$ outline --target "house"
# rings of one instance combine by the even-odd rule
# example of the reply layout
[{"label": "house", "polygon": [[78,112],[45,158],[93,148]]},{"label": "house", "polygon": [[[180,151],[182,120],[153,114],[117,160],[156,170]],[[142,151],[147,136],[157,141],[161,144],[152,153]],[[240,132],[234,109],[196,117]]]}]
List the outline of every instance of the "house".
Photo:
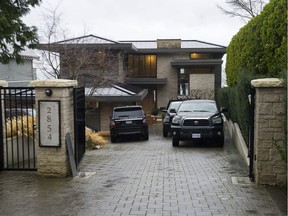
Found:
[{"label": "house", "polygon": [[[80,85],[87,87],[86,91],[87,95],[87,113],[86,118],[89,126],[98,130],[109,130],[109,118],[113,107],[118,105],[139,104],[143,106],[144,110],[147,114],[151,114],[153,109],[165,106],[169,99],[179,97],[206,98],[213,98],[217,89],[221,87],[222,58],[226,51],[226,47],[214,44],[196,40],[166,39],[135,41],[114,41],[92,35],[86,36],[58,42],[51,44],[42,44],[40,48],[46,50],[60,53],[60,58],[61,78],[73,79],[77,78]],[[104,85],[100,85],[106,81],[96,79],[96,74],[106,74],[110,81]],[[82,56],[86,56],[85,60]],[[76,73],[77,77],[73,77]]]},{"label": "house", "polygon": [[34,67],[33,66],[33,60],[40,58],[31,50],[25,50],[20,53],[25,62],[17,64],[16,60],[12,59],[8,64],[1,64],[0,62],[0,80],[4,80],[8,81],[8,86],[11,87],[23,87],[28,86],[29,82],[29,81],[37,79],[36,78],[36,72]]}]

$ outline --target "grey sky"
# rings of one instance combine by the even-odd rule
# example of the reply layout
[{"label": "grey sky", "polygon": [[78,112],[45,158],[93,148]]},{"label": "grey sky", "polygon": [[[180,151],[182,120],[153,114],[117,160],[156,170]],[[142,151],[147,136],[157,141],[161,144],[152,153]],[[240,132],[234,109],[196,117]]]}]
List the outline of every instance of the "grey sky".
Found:
[{"label": "grey sky", "polygon": [[198,40],[217,44],[227,46],[233,37],[245,23],[238,18],[232,18],[225,15],[217,8],[217,4],[223,5],[226,0],[140,0],[85,0],[81,1],[77,0],[49,0],[49,2],[44,0],[40,7],[33,9],[29,15],[23,20],[30,25],[42,26],[43,18],[44,8],[55,8],[60,3],[58,11],[62,13],[62,23],[69,31],[73,36],[81,36],[85,33],[92,34],[114,40],[151,40],[167,38],[176,39],[176,38]]}]

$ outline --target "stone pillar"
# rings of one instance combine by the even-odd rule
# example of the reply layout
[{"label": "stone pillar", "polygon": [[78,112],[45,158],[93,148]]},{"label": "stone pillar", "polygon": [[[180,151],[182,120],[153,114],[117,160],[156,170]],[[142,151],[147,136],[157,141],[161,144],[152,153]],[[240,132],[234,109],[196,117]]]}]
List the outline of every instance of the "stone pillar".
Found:
[{"label": "stone pillar", "polygon": [[0,87],[8,87],[8,82],[4,80],[0,80]]},{"label": "stone pillar", "polygon": [[259,79],[251,81],[251,85],[256,89],[255,102],[255,123],[254,150],[255,156],[254,167],[255,179],[257,184],[277,185],[286,184],[287,178],[286,162],[281,157],[281,152],[285,147],[286,143],[284,130],[286,122],[285,119],[285,90],[281,81],[281,80],[273,78],[269,78],[267,79]]},{"label": "stone pillar", "polygon": [[[37,170],[38,174],[43,176],[60,177],[65,177],[71,175],[71,170],[65,140],[66,133],[70,133],[73,144],[74,142],[73,137],[74,131],[74,121],[73,98],[73,87],[77,86],[77,80],[69,80],[58,79],[54,80],[31,81],[29,86],[35,87],[35,106],[37,113],[37,122],[43,122],[39,113],[39,101],[55,101],[60,102],[60,129],[55,128],[60,131],[60,146],[51,146],[47,147],[47,146],[40,145],[40,137],[45,135],[41,129],[41,134],[39,133],[41,125],[38,125],[36,131],[36,145],[40,146],[37,149]],[[49,90],[51,90],[52,94],[49,96]]]}]

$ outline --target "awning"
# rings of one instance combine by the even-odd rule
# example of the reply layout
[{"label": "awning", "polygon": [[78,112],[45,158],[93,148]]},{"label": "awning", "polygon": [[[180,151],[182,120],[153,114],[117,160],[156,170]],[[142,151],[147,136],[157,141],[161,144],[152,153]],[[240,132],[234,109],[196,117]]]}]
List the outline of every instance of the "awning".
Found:
[{"label": "awning", "polygon": [[126,83],[136,85],[142,84],[143,85],[166,85],[167,83],[167,78],[127,78],[126,81]]},{"label": "awning", "polygon": [[101,88],[97,88],[85,87],[85,96],[89,96],[99,102],[131,102],[142,101],[148,93],[148,89],[143,89],[133,86],[126,84],[121,83],[117,83],[112,85],[108,87]]},{"label": "awning", "polygon": [[194,60],[188,59],[179,59],[171,61],[171,66],[179,68],[187,67],[202,66],[211,66],[220,65],[224,62],[220,59],[192,59]]}]

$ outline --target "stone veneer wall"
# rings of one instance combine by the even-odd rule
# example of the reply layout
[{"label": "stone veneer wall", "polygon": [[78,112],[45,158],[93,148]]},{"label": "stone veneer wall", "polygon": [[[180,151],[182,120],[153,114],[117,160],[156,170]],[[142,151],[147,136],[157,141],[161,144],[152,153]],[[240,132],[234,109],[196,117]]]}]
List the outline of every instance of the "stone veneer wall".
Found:
[{"label": "stone veneer wall", "polygon": [[257,184],[279,185],[286,184],[287,180],[287,174],[286,163],[282,158],[277,146],[278,145],[283,147],[285,143],[284,124],[285,100],[284,102],[285,91],[280,80],[271,78],[272,79],[259,79],[251,81],[251,85],[256,88],[255,103],[255,118],[254,155],[255,153],[254,169],[255,179]]},{"label": "stone veneer wall", "polygon": [[167,78],[167,84],[165,85],[159,85],[157,91],[157,106],[160,107],[166,107],[168,102],[172,97],[176,98],[178,95],[178,72],[177,68],[171,67],[171,59],[176,58],[185,58],[185,55],[166,54],[162,54],[162,55],[157,56],[157,78]]}]

